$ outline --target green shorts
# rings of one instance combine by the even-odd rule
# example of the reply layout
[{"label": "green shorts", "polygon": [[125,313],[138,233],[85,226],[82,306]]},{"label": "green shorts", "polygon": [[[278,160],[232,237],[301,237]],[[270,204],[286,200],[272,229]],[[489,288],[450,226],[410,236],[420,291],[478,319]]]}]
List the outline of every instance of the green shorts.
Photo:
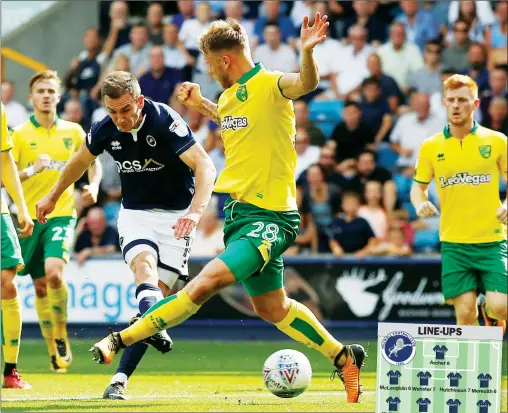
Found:
[{"label": "green shorts", "polygon": [[507,260],[508,254],[506,241],[497,242],[474,244],[463,244],[447,242],[441,242],[442,262],[442,289],[445,300],[451,299],[469,291],[478,290],[481,292],[492,291],[508,294]]},{"label": "green shorts", "polygon": [[[299,230],[300,216],[297,211],[280,212],[262,209],[251,204],[240,202],[229,198],[224,209],[225,213],[224,240],[226,250],[218,256],[230,269],[238,282],[242,283],[250,296],[255,296],[279,289],[283,287],[284,268],[282,255],[294,242]],[[250,243],[234,242],[240,240],[248,241]]]},{"label": "green shorts", "polygon": [[14,268],[18,271],[22,269],[24,265],[18,237],[10,214],[6,213],[1,213],[1,269],[4,270]]},{"label": "green shorts", "polygon": [[63,259],[68,264],[74,235],[74,231],[76,223],[76,219],[72,217],[57,217],[48,219],[47,224],[42,224],[36,221],[32,237],[20,239],[21,250],[25,264],[25,268],[19,274],[24,275],[30,274],[33,279],[41,278],[45,276],[45,269],[44,264],[46,259],[51,257]]}]

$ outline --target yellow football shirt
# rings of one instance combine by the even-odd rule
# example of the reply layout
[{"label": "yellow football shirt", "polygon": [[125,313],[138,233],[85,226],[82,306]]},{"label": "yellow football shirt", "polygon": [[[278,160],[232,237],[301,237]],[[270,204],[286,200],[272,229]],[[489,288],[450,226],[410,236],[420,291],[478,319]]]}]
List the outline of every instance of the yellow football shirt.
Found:
[{"label": "yellow football shirt", "polygon": [[425,140],[421,146],[415,172],[415,182],[429,183],[434,177],[441,205],[440,236],[441,241],[460,243],[484,243],[506,240],[506,227],[497,220],[496,213],[501,204],[499,193],[500,174],[507,176],[507,136],[483,127],[475,122],[472,130],[462,141],[452,136],[448,125],[441,133]]},{"label": "yellow football shirt", "polygon": [[[2,111],[1,118],[1,152],[12,150],[13,145],[8,129],[7,123],[7,119],[4,105],[1,102],[1,113]],[[1,213],[10,213],[6,202],[2,196],[1,203]]]},{"label": "yellow football shirt", "polygon": [[261,208],[276,211],[290,211],[297,210],[295,172],[297,155],[294,147],[295,131],[295,118],[292,101],[283,96],[278,86],[278,82],[283,73],[266,70],[261,64],[257,63],[250,71],[245,74],[232,86],[224,91],[218,100],[218,112],[221,120],[222,134],[225,151],[225,166],[216,183],[215,192],[230,193],[233,198],[252,204]]},{"label": "yellow football shirt", "polygon": [[[14,143],[13,157],[20,170],[35,164],[40,154],[47,154],[51,159],[50,166],[40,173],[33,176],[22,182],[25,198],[31,218],[36,218],[35,204],[46,195],[47,195],[59,177],[63,168],[82,143],[85,137],[85,132],[79,124],[59,119],[55,123],[49,130],[41,126],[33,116],[14,130],[12,136]],[[62,195],[58,201],[55,209],[48,217],[76,216],[73,194],[74,187],[72,184]]]}]

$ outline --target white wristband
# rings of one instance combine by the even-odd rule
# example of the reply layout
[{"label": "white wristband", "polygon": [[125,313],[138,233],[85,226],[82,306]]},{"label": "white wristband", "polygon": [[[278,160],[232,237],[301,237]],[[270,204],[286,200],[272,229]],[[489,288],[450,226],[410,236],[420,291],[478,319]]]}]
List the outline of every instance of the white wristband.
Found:
[{"label": "white wristband", "polygon": [[25,174],[26,172],[27,177],[31,177],[31,176],[35,175],[35,169],[33,165],[29,167],[24,169]]}]

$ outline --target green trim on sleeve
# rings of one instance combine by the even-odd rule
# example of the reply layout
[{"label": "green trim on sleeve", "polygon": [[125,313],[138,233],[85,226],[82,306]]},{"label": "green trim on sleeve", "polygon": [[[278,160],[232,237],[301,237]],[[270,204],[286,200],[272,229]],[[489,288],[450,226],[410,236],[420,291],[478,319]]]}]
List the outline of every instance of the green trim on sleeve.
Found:
[{"label": "green trim on sleeve", "polygon": [[280,92],[283,97],[289,100],[291,100],[291,99],[284,95],[280,86],[280,79],[281,79],[283,75],[282,75],[278,78],[277,82],[277,86]]},{"label": "green trim on sleeve", "polygon": [[418,183],[427,185],[431,183],[429,182],[424,182],[414,179],[412,180]]}]

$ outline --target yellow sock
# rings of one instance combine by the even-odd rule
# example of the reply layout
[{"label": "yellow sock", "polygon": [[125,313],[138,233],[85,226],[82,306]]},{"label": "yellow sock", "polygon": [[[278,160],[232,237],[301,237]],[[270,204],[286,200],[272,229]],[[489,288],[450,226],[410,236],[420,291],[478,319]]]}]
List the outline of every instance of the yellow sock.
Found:
[{"label": "yellow sock", "polygon": [[4,357],[4,361],[7,363],[16,364],[18,359],[19,350],[22,325],[22,319],[19,298],[18,296],[12,299],[2,299],[1,305],[2,313],[2,344]]},{"label": "yellow sock", "polygon": [[182,290],[176,294],[159,301],[154,305],[144,314],[140,320],[121,332],[121,336],[122,340],[125,345],[130,345],[145,338],[149,337],[158,332],[176,326],[189,318],[198,311],[201,306],[194,304],[189,297],[186,292]]},{"label": "yellow sock", "polygon": [[343,344],[337,341],[324,327],[307,307],[291,298],[290,309],[286,317],[281,321],[275,324],[278,329],[290,337],[308,347],[318,351],[330,360],[333,364],[337,355],[343,347]]},{"label": "yellow sock", "polygon": [[66,281],[62,281],[61,285],[58,289],[53,289],[48,284],[47,292],[51,313],[51,319],[53,323],[53,335],[55,339],[67,338],[67,329],[66,325],[67,317],[67,299],[68,293]]},{"label": "yellow sock", "polygon": [[48,296],[42,298],[35,296],[35,307],[37,312],[42,335],[46,341],[48,348],[48,352],[50,356],[56,355],[56,345],[54,340],[53,331],[53,326]]}]

